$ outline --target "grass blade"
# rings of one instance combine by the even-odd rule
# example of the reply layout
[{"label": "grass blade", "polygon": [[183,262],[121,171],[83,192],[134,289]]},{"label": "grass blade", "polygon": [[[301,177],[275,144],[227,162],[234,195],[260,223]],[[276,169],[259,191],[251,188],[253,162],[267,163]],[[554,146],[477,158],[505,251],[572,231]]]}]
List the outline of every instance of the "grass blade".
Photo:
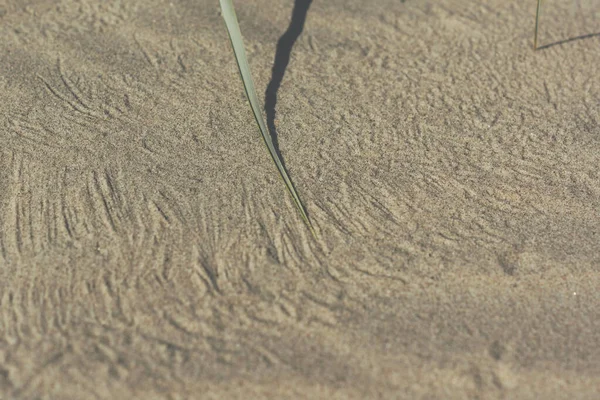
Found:
[{"label": "grass blade", "polygon": [[538,0],[537,3],[536,17],[535,24],[534,46],[534,50],[537,50],[538,34],[539,20],[541,8],[541,0]]},{"label": "grass blade", "polygon": [[273,144],[272,139],[262,116],[260,104],[257,97],[252,78],[236,14],[231,0],[220,0],[220,5],[239,70],[242,79],[246,94],[256,121],[267,148],[290,194],[300,213],[302,218],[310,230],[314,237],[316,237],[314,229],[308,217],[304,207],[281,161]]}]

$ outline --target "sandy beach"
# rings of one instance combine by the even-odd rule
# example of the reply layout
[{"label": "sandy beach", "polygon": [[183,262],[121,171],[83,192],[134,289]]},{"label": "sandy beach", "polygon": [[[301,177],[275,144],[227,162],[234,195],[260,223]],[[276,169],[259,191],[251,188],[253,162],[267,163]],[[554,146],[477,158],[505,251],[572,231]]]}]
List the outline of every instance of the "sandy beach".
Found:
[{"label": "sandy beach", "polygon": [[[275,122],[278,147],[317,233],[316,240],[306,227],[266,151],[247,102],[217,0],[0,0],[0,399],[182,399],[600,399],[600,0],[544,1],[538,51],[532,49],[536,1],[509,0],[313,0],[276,91]],[[289,27],[295,0],[234,0],[260,101],[272,80],[278,42]]]}]

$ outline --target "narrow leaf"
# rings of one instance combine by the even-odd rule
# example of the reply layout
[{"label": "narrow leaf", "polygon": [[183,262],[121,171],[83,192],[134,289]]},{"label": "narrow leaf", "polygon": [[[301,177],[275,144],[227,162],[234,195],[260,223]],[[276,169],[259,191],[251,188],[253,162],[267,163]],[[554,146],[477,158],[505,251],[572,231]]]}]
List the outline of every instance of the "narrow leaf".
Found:
[{"label": "narrow leaf", "polygon": [[276,166],[304,221],[307,225],[314,237],[316,237],[315,232],[297,192],[282,163],[273,144],[272,140],[261,113],[260,104],[257,97],[245,51],[240,29],[238,23],[237,17],[231,0],[220,0],[220,5],[239,70],[244,86],[246,94],[256,121],[267,148]]},{"label": "narrow leaf", "polygon": [[538,0],[537,3],[536,17],[535,24],[534,44],[534,50],[537,50],[538,34],[539,20],[541,8],[541,1],[543,0]]}]

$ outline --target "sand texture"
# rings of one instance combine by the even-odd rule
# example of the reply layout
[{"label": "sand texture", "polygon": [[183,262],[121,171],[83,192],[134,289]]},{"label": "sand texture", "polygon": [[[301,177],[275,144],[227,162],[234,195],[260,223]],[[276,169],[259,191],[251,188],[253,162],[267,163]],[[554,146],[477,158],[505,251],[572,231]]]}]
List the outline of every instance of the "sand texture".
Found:
[{"label": "sand texture", "polygon": [[[318,234],[316,241],[304,225],[263,144],[243,91],[217,0],[0,0],[0,399],[166,399],[600,399],[600,0],[544,1],[539,51],[532,51],[535,0],[313,0],[277,93],[276,123],[278,147]],[[277,43],[290,24],[294,0],[235,0],[237,12],[260,100],[269,86]]]}]

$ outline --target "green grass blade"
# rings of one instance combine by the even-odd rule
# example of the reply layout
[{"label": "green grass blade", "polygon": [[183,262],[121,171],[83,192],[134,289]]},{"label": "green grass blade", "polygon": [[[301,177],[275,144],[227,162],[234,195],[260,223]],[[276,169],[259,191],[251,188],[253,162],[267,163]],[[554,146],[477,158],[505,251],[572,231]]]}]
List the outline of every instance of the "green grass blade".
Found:
[{"label": "green grass blade", "polygon": [[541,8],[541,0],[538,0],[537,3],[536,17],[535,24],[534,46],[534,50],[537,50],[538,34],[539,20]]},{"label": "green grass blade", "polygon": [[220,0],[220,5],[239,70],[242,79],[246,94],[256,121],[267,148],[276,166],[304,221],[309,228],[312,234],[316,237],[315,232],[302,203],[277,153],[266,125],[262,116],[260,104],[257,97],[252,78],[236,14],[231,0]]}]

